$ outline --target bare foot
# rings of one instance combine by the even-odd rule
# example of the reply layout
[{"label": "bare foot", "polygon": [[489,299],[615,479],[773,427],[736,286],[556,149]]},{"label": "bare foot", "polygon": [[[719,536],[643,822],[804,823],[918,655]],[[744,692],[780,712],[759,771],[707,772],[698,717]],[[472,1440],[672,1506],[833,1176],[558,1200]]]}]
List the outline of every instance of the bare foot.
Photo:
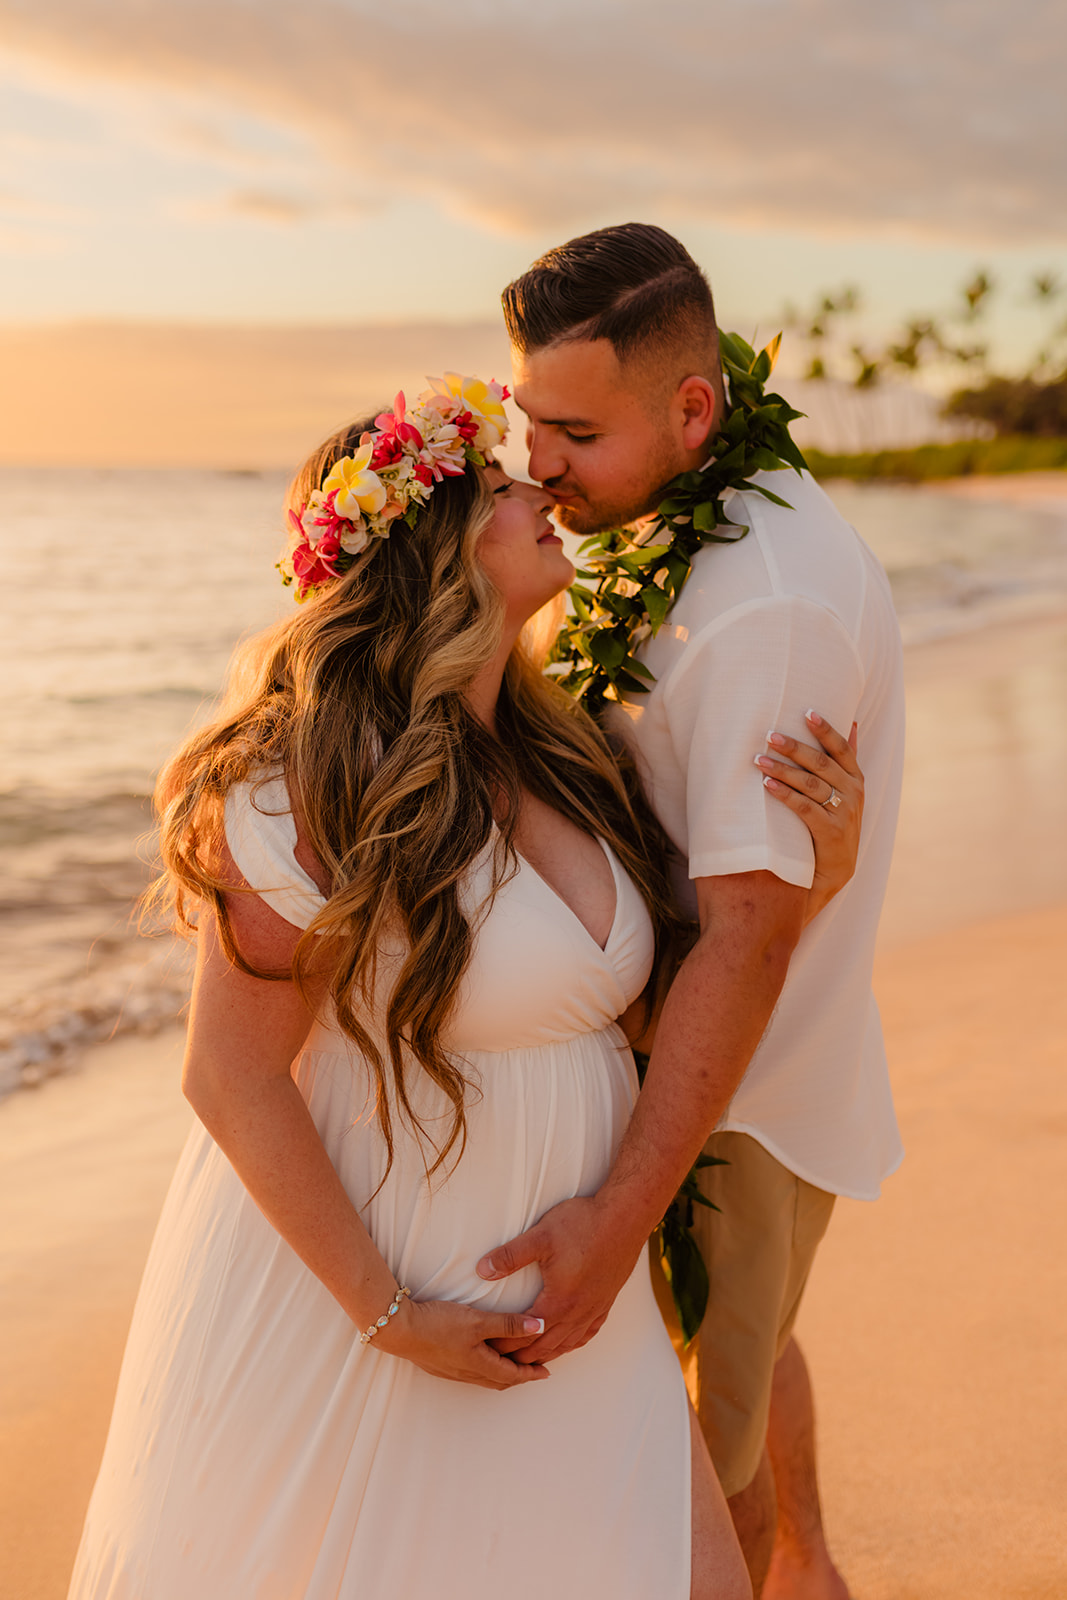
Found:
[{"label": "bare foot", "polygon": [[833,1563],[825,1546],[818,1555],[789,1549],[779,1541],[775,1545],[767,1577],[761,1592],[761,1600],[851,1600],[848,1587]]}]

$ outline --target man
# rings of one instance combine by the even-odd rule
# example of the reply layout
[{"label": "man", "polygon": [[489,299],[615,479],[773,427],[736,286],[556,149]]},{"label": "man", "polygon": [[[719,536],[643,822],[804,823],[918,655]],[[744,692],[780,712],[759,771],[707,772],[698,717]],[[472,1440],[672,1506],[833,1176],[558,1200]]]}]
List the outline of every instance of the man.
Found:
[{"label": "man", "polygon": [[[499,1277],[537,1260],[545,1286],[533,1310],[546,1318],[546,1333],[517,1359],[550,1359],[592,1337],[701,1146],[731,1163],[710,1169],[706,1189],[722,1209],[696,1218],[712,1284],[696,1360],[697,1407],[759,1596],[839,1600],[848,1594],[823,1541],[815,1477],[812,1413],[806,1367],[791,1330],[812,1259],[837,1194],[872,1199],[901,1154],[870,980],[876,927],[889,865],[901,781],[903,700],[899,635],[884,572],[809,477],[780,474],[772,487],[792,508],[777,507],[753,492],[738,494],[729,507],[745,538],[700,550],[687,585],[659,633],[642,651],[656,686],[619,715],[658,815],[688,866],[687,903],[699,920],[700,938],[678,972],[662,1012],[647,1076],[612,1172],[596,1196],[567,1202],[479,1265],[485,1277]],[[631,224],[581,237],[541,258],[502,298],[513,347],[516,401],[526,414],[531,474],[553,492],[558,520],[579,534],[635,521],[655,509],[670,478],[705,465],[725,407],[712,299],[706,281],[682,245],[658,228]],[[752,765],[771,728],[804,738],[804,707],[814,707],[839,729],[858,721],[867,786],[863,833],[854,879],[805,930],[803,913],[814,860],[803,823],[763,794]],[[813,778],[812,799],[827,803],[831,785]]]}]

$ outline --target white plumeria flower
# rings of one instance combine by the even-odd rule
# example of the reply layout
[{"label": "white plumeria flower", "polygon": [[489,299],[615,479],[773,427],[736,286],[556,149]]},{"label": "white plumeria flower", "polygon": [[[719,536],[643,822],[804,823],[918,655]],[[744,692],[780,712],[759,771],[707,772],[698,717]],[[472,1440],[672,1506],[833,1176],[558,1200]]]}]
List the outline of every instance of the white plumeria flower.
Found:
[{"label": "white plumeria flower", "polygon": [[429,412],[420,427],[425,443],[419,459],[439,476],[442,467],[450,468],[455,472],[461,472],[466,468],[465,443],[456,424],[444,420],[439,412]]},{"label": "white plumeria flower", "polygon": [[397,487],[406,486],[412,475],[414,463],[411,457],[405,454],[397,461],[382,469],[381,477]]},{"label": "white plumeria flower", "polygon": [[319,520],[325,508],[325,497],[321,491],[315,490],[311,494],[300,519],[310,548],[315,550],[328,524]]},{"label": "white plumeria flower", "polygon": [[342,532],[340,536],[341,548],[347,553],[353,555],[361,553],[370,543],[371,535],[365,520],[361,517],[357,520],[348,521],[346,531]]}]

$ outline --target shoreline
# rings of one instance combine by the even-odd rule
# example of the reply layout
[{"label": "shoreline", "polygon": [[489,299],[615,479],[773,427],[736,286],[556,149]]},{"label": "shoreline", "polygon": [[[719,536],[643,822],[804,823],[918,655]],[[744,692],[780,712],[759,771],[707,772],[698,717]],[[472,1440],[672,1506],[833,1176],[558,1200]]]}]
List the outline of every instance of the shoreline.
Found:
[{"label": "shoreline", "polygon": [[1045,617],[1011,621],[910,646],[903,654],[908,718],[902,804],[893,861],[879,935],[879,950],[994,917],[1041,908],[1067,900],[1067,853],[1063,841],[1063,794],[1067,792],[1067,611],[1058,609]]},{"label": "shoreline", "polygon": [[1067,511],[1067,468],[1054,470],[1036,469],[1030,472],[995,474],[972,474],[941,480],[931,479],[920,486],[936,492],[980,500],[997,501],[1006,504]]},{"label": "shoreline", "polygon": [[[908,724],[904,800],[879,943],[880,949],[984,917],[1045,906],[1067,897],[1067,852],[1061,846],[1060,796],[1067,790],[1067,604],[1052,596],[1049,611],[1021,618],[1007,616],[906,644],[904,655]],[[39,986],[20,973],[24,998],[0,1016],[0,1108],[9,1095],[77,1069],[87,1049],[118,1034],[149,1036],[174,1022],[184,1008],[190,973],[189,949],[173,938],[131,938],[128,908],[102,905],[95,936],[86,921],[84,953],[70,955],[66,972],[58,965]],[[60,931],[72,951],[79,951],[66,924]]]},{"label": "shoreline", "polygon": [[[0,900],[12,950],[0,979],[0,1093],[61,1069],[115,1025],[151,1028],[181,1011],[183,976],[149,971],[151,953],[131,928],[131,902],[149,873],[143,844],[151,829],[145,802],[152,772],[214,690],[234,630],[272,617],[281,593],[261,559],[263,538],[272,542],[281,482],[250,485],[215,474],[177,474],[152,485],[153,515],[166,561],[160,572],[141,576],[115,617],[117,635],[102,627],[73,575],[58,614],[82,617],[91,645],[83,682],[64,629],[9,643],[10,667],[24,687],[13,730],[21,754],[0,797]],[[842,497],[841,506],[894,572],[911,689],[932,704],[937,699],[918,681],[941,673],[940,660],[988,654],[1011,658],[1010,630],[1052,627],[1067,610],[1067,521],[1001,504],[1005,495],[1065,490],[1067,472],[944,482],[939,494],[890,492],[880,483]],[[94,544],[113,561],[128,561],[128,530],[150,484],[143,471],[96,483],[84,509]],[[65,511],[56,485],[38,504],[37,488],[15,475],[8,487],[18,546],[33,552],[54,535]],[[221,561],[218,599],[207,606],[191,573],[208,554]],[[1002,884],[991,910],[1050,896],[1039,883],[1014,898]],[[1011,702],[1015,719],[1029,686],[1007,685],[1007,667],[991,691]],[[965,884],[964,916],[981,915],[980,898]],[[164,592],[175,600],[165,622],[153,609]],[[159,639],[146,649],[145,616],[159,623]],[[1022,727],[1014,745],[1037,744],[1036,731]],[[938,717],[925,711],[911,726],[932,728]],[[25,582],[40,574],[32,561],[20,568]],[[996,506],[974,500],[975,494],[998,497]]]}]

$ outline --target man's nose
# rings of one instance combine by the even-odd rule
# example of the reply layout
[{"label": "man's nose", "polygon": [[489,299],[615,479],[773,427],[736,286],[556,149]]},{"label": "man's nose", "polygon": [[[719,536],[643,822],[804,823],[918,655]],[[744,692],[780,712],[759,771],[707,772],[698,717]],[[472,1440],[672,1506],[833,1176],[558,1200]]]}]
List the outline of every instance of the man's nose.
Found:
[{"label": "man's nose", "polygon": [[513,493],[517,493],[529,503],[532,508],[546,515],[551,512],[554,502],[552,492],[536,482],[530,483],[513,483]]},{"label": "man's nose", "polygon": [[564,476],[567,464],[565,455],[558,442],[548,430],[529,427],[527,431],[527,444],[529,451],[529,476],[541,483],[550,483]]}]

